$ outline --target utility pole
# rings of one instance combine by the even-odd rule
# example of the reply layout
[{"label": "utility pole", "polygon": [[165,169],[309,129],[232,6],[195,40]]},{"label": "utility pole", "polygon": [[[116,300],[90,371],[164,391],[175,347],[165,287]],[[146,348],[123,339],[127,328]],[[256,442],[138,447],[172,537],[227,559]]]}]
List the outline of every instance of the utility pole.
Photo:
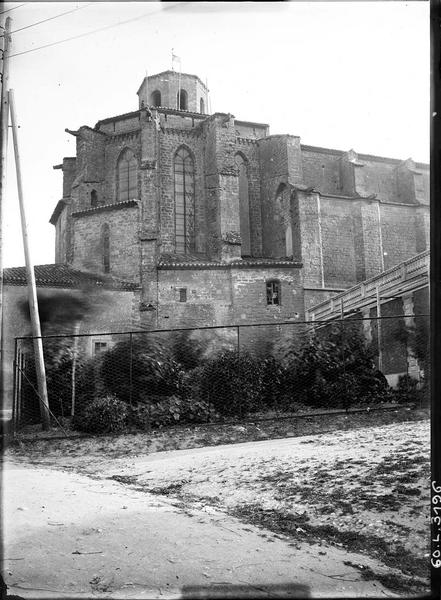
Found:
[{"label": "utility pole", "polygon": [[43,354],[43,348],[38,308],[35,275],[29,248],[28,233],[25,210],[21,171],[20,157],[18,145],[16,116],[13,90],[9,90],[9,100],[13,137],[18,192],[22,230],[28,288],[28,294],[34,349],[36,368],[39,400],[43,429],[47,431],[50,427],[49,408],[47,390],[45,368]]},{"label": "utility pole", "polygon": [[11,18],[7,16],[5,24],[2,53],[1,106],[0,114],[1,128],[1,148],[0,171],[0,399],[1,401],[0,408],[3,408],[3,387],[4,355],[3,351],[4,347],[3,332],[3,209],[6,186],[7,154],[9,117],[8,89],[9,71],[9,58],[11,38],[10,39],[11,23]]}]

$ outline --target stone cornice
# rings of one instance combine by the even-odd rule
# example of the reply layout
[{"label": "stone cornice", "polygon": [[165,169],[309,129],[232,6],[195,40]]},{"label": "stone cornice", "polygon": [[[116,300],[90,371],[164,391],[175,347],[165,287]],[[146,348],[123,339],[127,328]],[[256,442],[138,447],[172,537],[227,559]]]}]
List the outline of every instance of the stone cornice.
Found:
[{"label": "stone cornice", "polygon": [[186,262],[182,261],[170,262],[159,262],[157,266],[158,270],[206,270],[235,269],[288,268],[294,268],[299,269],[303,267],[303,263],[286,260],[274,260],[257,259],[253,260],[247,260],[235,261],[228,263],[214,262]]},{"label": "stone cornice", "polygon": [[121,202],[99,206],[74,212],[72,214],[73,217],[79,217],[88,215],[98,213],[116,210],[126,208],[134,208],[138,207],[138,200],[130,200]]}]

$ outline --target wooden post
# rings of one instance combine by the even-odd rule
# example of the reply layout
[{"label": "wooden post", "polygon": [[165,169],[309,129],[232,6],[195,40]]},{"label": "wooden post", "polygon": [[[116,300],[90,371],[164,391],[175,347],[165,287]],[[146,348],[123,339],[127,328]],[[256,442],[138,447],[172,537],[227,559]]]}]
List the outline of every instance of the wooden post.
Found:
[{"label": "wooden post", "polygon": [[16,116],[13,90],[9,90],[9,101],[13,136],[17,183],[22,229],[28,288],[28,296],[33,339],[36,367],[39,399],[41,416],[43,429],[47,431],[50,427],[49,408],[47,390],[45,368],[38,307],[35,276],[34,269],[30,253],[23,191],[20,158],[18,145]]},{"label": "wooden post", "polygon": [[2,67],[1,108],[0,112],[1,128],[1,148],[0,171],[0,396],[3,409],[4,358],[3,321],[3,207],[6,184],[6,175],[7,155],[9,115],[8,93],[9,63],[11,18],[7,17],[5,24],[4,37]]},{"label": "wooden post", "polygon": [[71,386],[71,417],[74,417],[75,413],[76,386],[76,369],[78,350],[78,339],[77,335],[79,332],[80,322],[76,320],[74,328],[73,349],[72,363]]},{"label": "wooden post", "polygon": [[376,301],[377,323],[377,334],[378,356],[378,368],[381,373],[383,368],[382,351],[382,332],[381,313],[381,309],[380,292],[379,287],[377,284],[376,293]]}]

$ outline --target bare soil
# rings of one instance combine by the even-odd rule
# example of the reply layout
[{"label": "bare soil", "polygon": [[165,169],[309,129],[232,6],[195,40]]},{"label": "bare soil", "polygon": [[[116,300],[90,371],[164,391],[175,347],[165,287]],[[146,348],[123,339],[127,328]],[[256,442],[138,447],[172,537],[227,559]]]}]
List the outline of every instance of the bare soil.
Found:
[{"label": "bare soil", "polygon": [[[342,568],[356,568],[366,581],[376,580],[397,596],[429,592],[429,554],[430,532],[429,505],[430,473],[429,464],[430,430],[427,412],[401,409],[396,411],[336,415],[232,426],[180,428],[155,433],[80,439],[20,442],[6,452],[15,460],[78,472],[99,479],[110,479],[130,488],[170,498],[184,511],[214,508],[259,528],[267,541],[274,533],[298,548],[305,543],[322,546],[323,560],[332,558],[333,548],[367,557],[365,561],[344,560]],[[267,441],[241,443],[251,439]]]}]

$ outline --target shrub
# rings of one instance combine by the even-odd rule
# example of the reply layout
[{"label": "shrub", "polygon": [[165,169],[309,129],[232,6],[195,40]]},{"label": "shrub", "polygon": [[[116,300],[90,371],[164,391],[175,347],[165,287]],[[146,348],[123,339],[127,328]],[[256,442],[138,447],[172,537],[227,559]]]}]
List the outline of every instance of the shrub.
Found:
[{"label": "shrub", "polygon": [[102,360],[101,373],[105,386],[108,391],[127,403],[137,404],[145,395],[154,395],[171,396],[177,393],[181,369],[179,364],[173,359],[170,353],[165,347],[150,336],[135,336],[132,341],[126,340],[119,343],[103,355]]},{"label": "shrub", "polygon": [[212,406],[221,416],[244,416],[248,413],[260,408],[260,402],[262,391],[262,380],[260,362],[245,352],[239,355],[236,351],[225,351],[206,363],[200,373],[199,393],[201,398]]},{"label": "shrub", "polygon": [[262,386],[260,403],[262,408],[278,409],[283,410],[289,410],[293,400],[289,385],[289,373],[279,360],[272,356],[269,356],[261,361],[261,384]]},{"label": "shrub", "polygon": [[376,369],[371,350],[367,347],[359,330],[345,323],[322,330],[304,343],[299,350],[288,348],[284,355],[287,365],[287,383],[293,398],[311,407],[348,408],[353,405],[389,400],[391,392],[386,380]]},{"label": "shrub", "polygon": [[[65,417],[70,416],[72,401],[72,373],[74,354],[74,346],[70,338],[56,338],[44,340],[43,346],[48,399],[51,413],[58,417]],[[25,365],[22,386],[23,410],[27,418],[35,422],[40,422],[40,415],[37,376],[33,350],[30,346]],[[76,371],[80,370],[83,362],[77,357],[76,364]]]},{"label": "shrub", "polygon": [[170,348],[173,359],[183,367],[187,371],[194,369],[202,363],[204,354],[207,348],[207,340],[203,340],[191,335],[191,332],[187,331],[181,331],[173,334]]},{"label": "shrub", "polygon": [[130,419],[130,423],[136,427],[144,430],[152,428],[158,428],[171,425],[178,423],[203,423],[208,421],[210,416],[209,406],[206,402],[199,400],[194,400],[189,398],[185,399],[174,396],[169,397],[162,397],[159,401],[157,397],[148,401],[148,399],[129,410]]},{"label": "shrub", "polygon": [[416,403],[421,402],[422,398],[421,392],[418,388],[418,381],[406,374],[399,377],[397,385],[394,391],[394,398],[397,402],[402,403]]},{"label": "shrub", "polygon": [[75,415],[72,424],[74,428],[87,433],[113,433],[120,432],[125,428],[127,421],[127,408],[126,403],[111,395],[92,400],[91,403]]}]

